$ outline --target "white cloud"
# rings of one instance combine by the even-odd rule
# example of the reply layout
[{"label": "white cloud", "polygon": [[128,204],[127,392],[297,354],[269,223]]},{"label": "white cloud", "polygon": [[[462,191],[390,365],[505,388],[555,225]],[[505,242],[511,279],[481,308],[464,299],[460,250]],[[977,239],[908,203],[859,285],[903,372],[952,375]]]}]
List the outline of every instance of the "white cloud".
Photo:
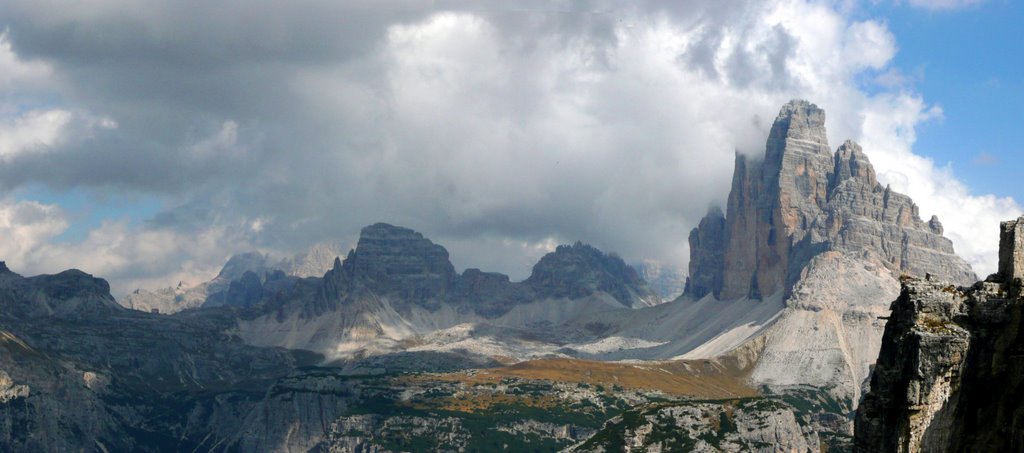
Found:
[{"label": "white cloud", "polygon": [[215,275],[226,258],[225,249],[246,247],[248,240],[235,229],[217,227],[190,234],[163,228],[140,228],[131,226],[127,220],[108,220],[89,232],[85,240],[70,242],[56,239],[70,227],[68,216],[59,206],[43,204],[33,201],[16,201],[9,198],[0,200],[0,236],[6,239],[0,242],[0,256],[13,271],[28,275],[59,272],[66,269],[75,268],[110,280],[115,295],[124,294],[138,287],[163,287],[170,281],[183,281],[195,284],[207,280]]},{"label": "white cloud", "polygon": [[16,268],[26,265],[26,257],[35,250],[47,244],[52,238],[65,230],[69,223],[58,206],[46,205],[31,201],[16,201],[9,199],[1,199],[0,204],[0,237],[5,238],[0,243],[0,255],[8,262],[9,267]]},{"label": "white cloud", "polygon": [[58,145],[64,134],[66,128],[71,120],[71,113],[65,110],[56,109],[52,110],[33,110],[11,118],[0,118],[0,160],[25,152],[33,152],[44,151]]},{"label": "white cloud", "polygon": [[43,106],[52,103],[51,96],[57,83],[52,65],[43,61],[22,59],[15,53],[10,40],[8,31],[4,30],[0,35],[0,163],[23,153],[45,152],[65,145],[70,137],[80,140],[90,137],[92,129],[98,128],[109,129],[116,128],[116,122],[109,118],[93,116],[84,112],[73,112],[66,108]]},{"label": "white cloud", "polygon": [[[29,120],[12,129],[29,138],[10,143],[57,143],[64,154],[57,160],[12,144],[6,178],[63,186],[153,192],[177,207],[138,227],[122,221],[106,222],[79,244],[37,242],[30,252],[11,251],[39,270],[74,265],[113,279],[119,288],[212,273],[228,254],[250,248],[295,249],[322,239],[351,240],[362,226],[377,221],[405,224],[450,247],[456,264],[525,276],[531,263],[554,241],[584,240],[634,261],[651,258],[684,266],[687,259],[687,234],[711,204],[723,204],[730,184],[734,150],[761,154],[770,123],[781,105],[792,98],[806,98],[827,110],[830,141],[860,140],[885,180],[914,197],[925,215],[939,213],[959,251],[978,267],[994,261],[995,222],[1017,206],[1012,200],[972,195],[951,171],[913,152],[914,128],[942,113],[912,91],[913,80],[890,66],[899,45],[884,21],[851,19],[852,6],[800,0],[694,2],[613,3],[591,11],[508,10],[501,5],[470,10],[399,12],[388,3],[377,12],[331,2],[298,10],[270,2],[248,4],[243,28],[231,6],[185,7],[169,2],[158,8],[109,2],[82,15],[50,11],[30,1],[20,4],[10,32],[37,55],[32,71],[62,80],[51,87],[76,102],[58,106],[75,118],[50,138]],[[0,61],[22,62],[6,39],[0,41]],[[25,77],[10,81],[8,91],[28,92]],[[332,23],[350,16],[368,19],[344,28]],[[79,31],[74,42],[62,41],[69,22]],[[863,79],[885,81],[863,91]],[[0,118],[13,125],[25,112]]]}]

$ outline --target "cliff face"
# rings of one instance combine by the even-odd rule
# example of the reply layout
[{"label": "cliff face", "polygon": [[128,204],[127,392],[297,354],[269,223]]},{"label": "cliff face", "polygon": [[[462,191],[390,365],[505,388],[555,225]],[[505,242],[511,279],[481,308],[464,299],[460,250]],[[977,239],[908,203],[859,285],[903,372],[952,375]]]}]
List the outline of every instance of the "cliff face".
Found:
[{"label": "cliff face", "polygon": [[856,143],[847,140],[835,153],[830,152],[826,137],[824,111],[805,101],[791,101],[782,108],[771,130],[763,160],[737,154],[732,187],[724,220],[720,212],[712,211],[690,235],[691,271],[687,294],[698,298],[710,293],[720,299],[761,298],[781,292],[787,296],[811,258],[825,251],[851,252],[876,255],[897,277],[901,272],[919,275],[930,273],[963,284],[976,279],[968,264],[954,254],[951,242],[942,236],[942,225],[933,217],[928,223],[920,220],[917,206],[908,197],[881,186],[867,157]]},{"label": "cliff face", "polygon": [[722,286],[714,292],[726,299],[768,296],[784,289],[789,271],[792,246],[799,241],[827,201],[829,177],[833,166],[833,156],[829,149],[824,126],[825,112],[807,101],[794,101],[783,106],[769,134],[764,160],[757,161],[738,153],[726,218],[726,245],[722,275]]},{"label": "cliff face", "polygon": [[893,304],[871,386],[857,414],[855,445],[859,452],[920,452],[1024,451],[1024,406],[1019,405],[1024,395],[1024,363],[1020,359],[1024,346],[1024,335],[1021,330],[1024,314],[1021,279],[1024,273],[1024,218],[1001,224],[1000,272],[968,288],[959,288],[940,281],[906,279],[900,297]]}]

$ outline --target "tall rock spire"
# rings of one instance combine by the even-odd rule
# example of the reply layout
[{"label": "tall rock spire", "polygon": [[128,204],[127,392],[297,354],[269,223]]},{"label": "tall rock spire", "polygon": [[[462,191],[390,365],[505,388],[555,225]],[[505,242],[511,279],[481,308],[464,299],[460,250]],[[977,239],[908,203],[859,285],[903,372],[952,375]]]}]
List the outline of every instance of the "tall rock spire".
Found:
[{"label": "tall rock spire", "polygon": [[[830,152],[825,129],[825,111],[806,101],[794,100],[783,106],[770,131],[763,160],[738,154],[722,232],[713,212],[691,234],[691,269],[687,294],[696,298],[712,292],[721,299],[758,298],[789,291],[805,265],[813,256],[826,250],[842,250],[877,254],[897,274],[904,272],[919,274],[930,272],[958,282],[972,281],[974,275],[967,264],[953,253],[952,243],[942,236],[941,224],[936,220],[921,222],[917,206],[906,196],[881,187],[871,164],[859,145],[848,140],[834,153]],[[715,250],[711,240],[701,238],[721,238],[721,249]]]},{"label": "tall rock spire", "polygon": [[726,219],[727,240],[720,296],[729,299],[744,297],[760,298],[782,290],[786,282],[791,243],[799,240],[810,223],[821,211],[827,200],[829,176],[834,167],[834,159],[829,150],[826,136],[824,111],[807,101],[795,100],[783,106],[772,127],[767,142],[764,160],[753,160],[738,153]]}]

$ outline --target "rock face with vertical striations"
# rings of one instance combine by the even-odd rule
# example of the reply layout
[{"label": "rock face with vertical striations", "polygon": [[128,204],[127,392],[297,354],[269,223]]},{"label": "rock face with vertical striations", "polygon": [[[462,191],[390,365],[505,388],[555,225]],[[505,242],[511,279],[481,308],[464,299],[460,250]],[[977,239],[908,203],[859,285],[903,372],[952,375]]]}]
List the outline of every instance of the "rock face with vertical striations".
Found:
[{"label": "rock face with vertical striations", "polygon": [[324,277],[336,279],[343,286],[357,283],[378,294],[390,296],[397,301],[436,308],[439,302],[451,289],[455,282],[457,275],[447,252],[443,247],[432,242],[413,230],[380,223],[363,228],[356,249],[349,254],[340,267],[332,270]]},{"label": "rock face with vertical striations", "polygon": [[726,240],[726,226],[725,217],[719,208],[713,207],[701,221],[698,227],[692,230],[689,236],[689,245],[691,252],[689,267],[690,275],[687,280],[684,292],[696,298],[701,298],[722,288],[723,268]]},{"label": "rock face with vertical striations", "polygon": [[792,101],[782,108],[769,134],[764,160],[756,160],[742,154],[737,154],[735,171],[726,214],[726,245],[720,286],[713,292],[725,299],[769,296],[786,288],[793,246],[805,237],[809,226],[820,213],[827,202],[830,174],[834,169],[833,156],[829,149],[824,126],[825,112],[807,101]]},{"label": "rock face with vertical striations", "polygon": [[1024,451],[1024,408],[1019,404],[1024,396],[1024,363],[1020,359],[1024,346],[1024,300],[1021,283],[1024,270],[1019,266],[1024,256],[1024,222],[1024,217],[1001,224],[999,272],[967,289],[936,280],[905,279],[900,297],[893,304],[869,392],[858,410],[856,422],[855,452],[935,452]]},{"label": "rock face with vertical striations", "polygon": [[928,273],[956,282],[967,283],[976,278],[968,264],[955,255],[950,241],[942,236],[942,226],[934,216],[929,222],[921,221],[917,207],[910,198],[880,185],[866,155],[856,143],[847,140],[835,153],[829,151],[824,124],[825,112],[807,101],[791,101],[782,108],[770,132],[763,160],[737,153],[735,170],[724,223],[719,212],[712,211],[691,234],[691,283],[686,293],[696,298],[712,292],[720,299],[761,298],[781,292],[787,295],[812,257],[828,250],[876,255],[897,277],[901,272],[919,276]]}]

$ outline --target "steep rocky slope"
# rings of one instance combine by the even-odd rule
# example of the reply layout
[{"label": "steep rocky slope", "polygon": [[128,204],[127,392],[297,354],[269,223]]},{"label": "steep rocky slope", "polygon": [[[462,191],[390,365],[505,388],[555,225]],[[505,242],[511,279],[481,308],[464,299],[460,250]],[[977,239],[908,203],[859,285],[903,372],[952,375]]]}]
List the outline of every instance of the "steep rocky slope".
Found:
[{"label": "steep rocky slope", "polygon": [[1024,272],[1024,222],[1024,217],[1001,224],[999,272],[966,289],[937,279],[906,279],[899,298],[893,303],[869,392],[858,410],[855,443],[857,452],[933,452],[1024,451],[1024,407],[1020,403],[1024,395],[1024,363],[1020,359],[1024,346],[1024,298],[1022,293]]}]

